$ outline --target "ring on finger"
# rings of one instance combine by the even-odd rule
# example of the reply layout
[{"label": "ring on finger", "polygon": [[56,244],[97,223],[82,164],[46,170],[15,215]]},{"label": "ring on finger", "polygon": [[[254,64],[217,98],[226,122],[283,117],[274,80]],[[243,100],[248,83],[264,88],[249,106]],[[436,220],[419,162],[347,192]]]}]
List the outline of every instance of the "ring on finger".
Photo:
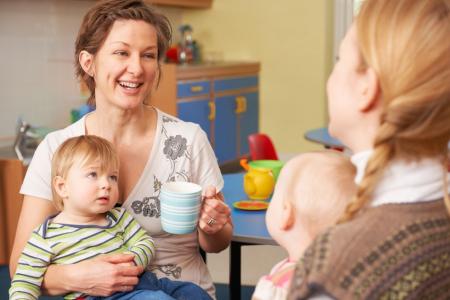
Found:
[{"label": "ring on finger", "polygon": [[207,225],[212,226],[216,223],[216,220],[215,219],[211,217],[208,221],[207,224]]}]

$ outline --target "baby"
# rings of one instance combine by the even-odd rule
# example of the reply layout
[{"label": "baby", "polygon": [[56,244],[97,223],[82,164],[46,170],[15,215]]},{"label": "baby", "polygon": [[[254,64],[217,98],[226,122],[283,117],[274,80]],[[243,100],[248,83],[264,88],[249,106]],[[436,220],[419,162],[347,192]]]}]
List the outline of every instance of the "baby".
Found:
[{"label": "baby", "polygon": [[[119,197],[118,181],[119,165],[118,157],[111,143],[100,137],[87,135],[67,139],[55,152],[52,162],[52,189],[54,202],[60,213],[50,217],[40,226],[32,232],[31,236],[23,250],[10,289],[10,299],[37,299],[41,293],[40,289],[45,271],[50,264],[72,264],[104,254],[119,253],[130,253],[135,255],[134,263],[141,266],[145,269],[155,254],[155,247],[152,239],[140,225],[124,209],[115,207]],[[173,281],[166,278],[158,279],[152,272],[146,272],[141,275],[138,284],[133,291],[116,293],[109,297],[94,297],[76,291],[65,295],[65,299],[138,299],[210,299],[209,295],[197,285],[189,282]]]},{"label": "baby", "polygon": [[258,282],[252,300],[286,299],[291,279],[293,275],[296,262],[301,258],[304,252],[318,234],[327,228],[334,225],[342,214],[356,190],[356,186],[354,182],[355,169],[348,158],[339,152],[331,151],[304,153],[289,161],[282,169],[276,185],[275,190],[266,215],[266,223],[270,234],[278,244],[287,251],[288,257],[274,266],[269,275],[263,276]]}]

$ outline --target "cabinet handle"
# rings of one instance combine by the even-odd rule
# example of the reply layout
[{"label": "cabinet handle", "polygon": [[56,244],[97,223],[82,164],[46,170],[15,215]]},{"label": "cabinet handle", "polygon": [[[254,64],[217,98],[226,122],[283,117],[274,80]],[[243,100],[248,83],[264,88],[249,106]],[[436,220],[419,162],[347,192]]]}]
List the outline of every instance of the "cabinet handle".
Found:
[{"label": "cabinet handle", "polygon": [[210,121],[215,120],[216,114],[216,107],[214,102],[208,102],[208,107],[209,105],[210,112],[208,116],[208,118]]},{"label": "cabinet handle", "polygon": [[191,86],[191,92],[199,92],[203,91],[203,86]]},{"label": "cabinet handle", "polygon": [[247,99],[246,97],[242,97],[242,109],[241,113],[243,113],[247,111]]},{"label": "cabinet handle", "polygon": [[244,112],[245,112],[246,108],[246,98],[243,96],[237,96],[235,99],[236,103],[236,107],[235,112],[236,114],[240,114]]}]

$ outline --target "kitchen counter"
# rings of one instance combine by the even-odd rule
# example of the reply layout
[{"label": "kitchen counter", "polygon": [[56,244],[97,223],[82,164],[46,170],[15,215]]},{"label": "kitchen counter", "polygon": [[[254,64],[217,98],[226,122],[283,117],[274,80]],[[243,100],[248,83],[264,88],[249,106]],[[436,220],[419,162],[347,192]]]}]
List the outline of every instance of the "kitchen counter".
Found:
[{"label": "kitchen counter", "polygon": [[[13,146],[6,146],[4,147],[0,147],[0,159],[12,160],[16,159],[19,160]],[[30,163],[32,156],[32,155],[28,156],[25,156],[24,158],[23,165],[26,166]]]},{"label": "kitchen counter", "polygon": [[12,159],[17,158],[17,156],[14,150],[13,146],[7,146],[3,147],[0,147],[0,158]]},{"label": "kitchen counter", "polygon": [[180,80],[193,79],[193,78],[214,76],[217,77],[225,77],[231,75],[235,76],[240,74],[244,75],[247,74],[258,73],[260,69],[260,64],[256,62],[201,62],[203,63],[186,64],[176,65],[176,78]]}]

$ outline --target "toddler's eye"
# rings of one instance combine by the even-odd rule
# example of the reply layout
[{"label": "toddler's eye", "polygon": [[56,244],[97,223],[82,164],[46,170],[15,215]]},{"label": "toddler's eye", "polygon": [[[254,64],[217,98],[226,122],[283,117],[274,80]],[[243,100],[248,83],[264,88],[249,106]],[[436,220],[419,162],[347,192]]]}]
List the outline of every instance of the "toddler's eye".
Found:
[{"label": "toddler's eye", "polygon": [[90,178],[97,178],[97,173],[93,171],[94,172],[90,172],[87,177]]},{"label": "toddler's eye", "polygon": [[112,181],[117,182],[118,180],[118,176],[116,175],[111,175],[110,178]]}]

